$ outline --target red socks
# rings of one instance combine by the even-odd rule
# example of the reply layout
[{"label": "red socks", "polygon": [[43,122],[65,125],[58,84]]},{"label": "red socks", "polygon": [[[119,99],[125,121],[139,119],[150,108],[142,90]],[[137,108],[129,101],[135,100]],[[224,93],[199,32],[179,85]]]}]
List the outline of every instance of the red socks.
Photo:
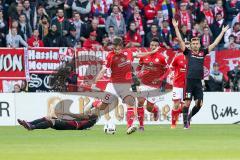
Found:
[{"label": "red socks", "polygon": [[127,128],[131,127],[133,123],[135,117],[134,116],[134,108],[130,107],[132,108],[127,108],[127,117],[126,115],[127,121]]},{"label": "red socks", "polygon": [[173,108],[171,113],[172,119],[172,125],[176,125],[176,123],[178,119],[179,111],[177,110],[173,110]]},{"label": "red socks", "polygon": [[140,127],[144,127],[144,107],[138,107],[137,110],[139,123],[140,125]]},{"label": "red socks", "polygon": [[99,108],[101,106],[102,102],[99,100],[95,100],[92,104],[93,107],[95,108]]}]

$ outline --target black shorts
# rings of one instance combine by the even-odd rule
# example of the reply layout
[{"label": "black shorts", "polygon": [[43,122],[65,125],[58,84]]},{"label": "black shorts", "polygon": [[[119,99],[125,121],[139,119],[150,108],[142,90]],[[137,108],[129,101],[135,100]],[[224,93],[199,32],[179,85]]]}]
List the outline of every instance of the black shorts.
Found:
[{"label": "black shorts", "polygon": [[78,120],[67,120],[57,119],[56,118],[55,123],[52,128],[58,130],[83,130],[91,127],[96,124],[97,120],[97,118],[95,117],[91,117],[87,120],[86,119]]},{"label": "black shorts", "polygon": [[203,88],[202,84],[201,79],[189,79],[187,78],[185,90],[184,97],[185,100],[192,100],[193,96],[194,98],[194,100],[203,100]]}]

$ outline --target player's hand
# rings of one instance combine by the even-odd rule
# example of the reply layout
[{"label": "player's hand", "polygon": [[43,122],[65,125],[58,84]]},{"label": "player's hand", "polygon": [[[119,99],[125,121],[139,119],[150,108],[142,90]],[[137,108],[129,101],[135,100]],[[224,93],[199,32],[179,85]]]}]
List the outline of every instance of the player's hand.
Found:
[{"label": "player's hand", "polygon": [[155,53],[159,51],[160,47],[161,46],[157,47],[157,48],[153,50],[153,53]]},{"label": "player's hand", "polygon": [[176,21],[173,17],[172,22],[172,23],[174,27],[178,27],[178,21]]},{"label": "player's hand", "polygon": [[223,26],[222,31],[225,32],[229,29],[229,25],[225,25],[227,26]]}]

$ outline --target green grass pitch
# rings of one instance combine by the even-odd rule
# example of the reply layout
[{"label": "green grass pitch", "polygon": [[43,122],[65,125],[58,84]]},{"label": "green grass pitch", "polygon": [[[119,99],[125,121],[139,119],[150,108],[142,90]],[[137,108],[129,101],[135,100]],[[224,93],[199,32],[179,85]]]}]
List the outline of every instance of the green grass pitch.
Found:
[{"label": "green grass pitch", "polygon": [[192,125],[190,130],[184,130],[179,126],[176,130],[171,130],[168,125],[147,125],[143,133],[137,132],[131,135],[125,135],[125,126],[117,126],[117,131],[116,135],[106,135],[103,131],[103,126],[96,126],[90,130],[80,131],[56,131],[51,129],[45,130],[36,130],[31,132],[19,127],[0,127],[0,160],[176,160],[180,159],[189,160],[240,160],[240,125]]}]

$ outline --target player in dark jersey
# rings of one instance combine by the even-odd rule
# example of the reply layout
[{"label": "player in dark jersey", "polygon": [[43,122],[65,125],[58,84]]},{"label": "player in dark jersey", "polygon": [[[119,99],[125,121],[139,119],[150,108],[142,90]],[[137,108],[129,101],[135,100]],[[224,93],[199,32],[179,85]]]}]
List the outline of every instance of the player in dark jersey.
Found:
[{"label": "player in dark jersey", "polygon": [[[192,38],[190,44],[190,49],[189,49],[185,46],[185,42],[182,39],[180,32],[178,28],[178,23],[174,18],[172,21],[173,26],[174,26],[177,37],[179,39],[180,47],[186,57],[187,62],[186,85],[184,98],[185,100],[185,105],[182,110],[183,114],[183,118],[184,126],[185,129],[189,128],[191,118],[199,111],[202,106],[203,100],[203,93],[202,84],[201,80],[203,79],[204,71],[203,67],[204,63],[204,59],[206,55],[216,47],[221,40],[224,35],[224,33],[228,30],[229,26],[223,26],[222,29],[221,33],[219,35],[211,45],[210,44],[208,48],[203,49],[201,48],[200,39],[197,37]],[[195,104],[190,114],[188,114],[189,109],[192,99],[194,96]]]},{"label": "player in dark jersey", "polygon": [[66,119],[51,117],[45,117],[38,119],[35,120],[31,122],[26,122],[28,121],[17,119],[19,120],[17,120],[19,124],[28,130],[42,129],[53,128],[51,129],[62,130],[83,130],[91,127],[95,125],[97,121],[98,117],[98,116],[93,114],[91,115],[77,114],[65,113],[61,115],[66,115],[72,117],[71,119]]}]

